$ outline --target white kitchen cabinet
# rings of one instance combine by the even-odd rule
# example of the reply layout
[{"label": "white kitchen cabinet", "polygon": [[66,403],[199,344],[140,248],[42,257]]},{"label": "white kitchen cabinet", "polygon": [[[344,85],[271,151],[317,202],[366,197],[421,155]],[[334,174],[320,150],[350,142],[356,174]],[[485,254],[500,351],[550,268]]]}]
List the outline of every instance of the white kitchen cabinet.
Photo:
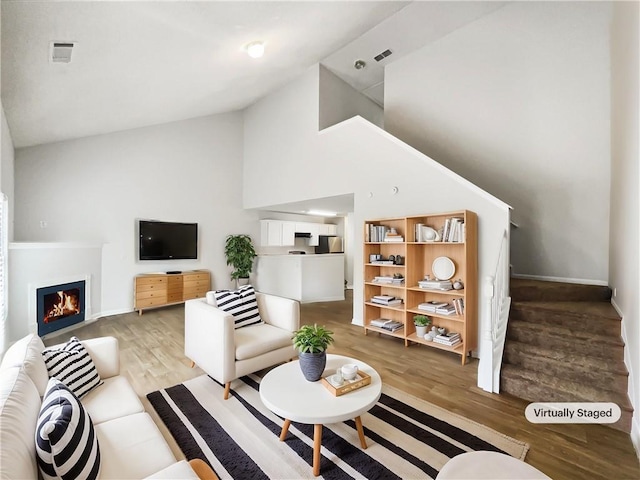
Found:
[{"label": "white kitchen cabinet", "polygon": [[311,235],[309,239],[308,244],[310,246],[318,246],[319,244],[319,233],[320,229],[319,228],[320,224],[316,223],[310,223],[308,224]]},{"label": "white kitchen cabinet", "polygon": [[319,224],[319,235],[336,235],[337,233],[337,225],[333,224]]},{"label": "white kitchen cabinet", "polygon": [[295,245],[295,222],[283,221],[281,230],[282,232],[282,241],[281,246],[291,246]]},{"label": "white kitchen cabinet", "polygon": [[295,222],[295,232],[298,233],[309,233],[311,232],[310,227],[311,224],[308,222]]},{"label": "white kitchen cabinet", "polygon": [[320,233],[320,228],[321,224],[317,223],[309,222],[295,222],[295,233],[310,233],[311,235],[307,242],[307,246],[319,246],[319,241],[318,236]]},{"label": "white kitchen cabinet", "polygon": [[294,222],[289,222],[277,220],[261,220],[261,237],[260,246],[293,246],[295,242]]}]

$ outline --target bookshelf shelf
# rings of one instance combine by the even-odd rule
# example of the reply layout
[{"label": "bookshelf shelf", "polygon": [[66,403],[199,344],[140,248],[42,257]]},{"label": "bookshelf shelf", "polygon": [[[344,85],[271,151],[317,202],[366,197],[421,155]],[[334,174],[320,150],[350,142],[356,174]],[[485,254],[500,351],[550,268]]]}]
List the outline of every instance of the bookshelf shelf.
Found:
[{"label": "bookshelf shelf", "polygon": [[374,307],[392,310],[403,311],[404,311],[404,304],[398,305],[385,305],[372,302],[365,302],[365,304]]},{"label": "bookshelf shelf", "polygon": [[[366,335],[370,331],[404,339],[405,346],[419,344],[460,355],[464,366],[468,354],[477,347],[477,310],[478,306],[477,267],[477,216],[473,211],[464,210],[452,212],[393,218],[378,219],[366,221],[364,227],[364,330]],[[445,328],[447,332],[459,332],[462,342],[454,346],[448,346],[416,336],[413,315],[428,315],[432,320],[432,325]],[[438,257],[448,257],[455,267],[453,276],[449,279],[436,279],[431,267]],[[458,307],[455,314],[446,315],[417,308],[422,302],[445,302]],[[461,280],[465,287],[460,290],[439,290],[419,287],[418,283],[428,284],[428,280],[439,282]],[[403,328],[393,332],[371,325],[372,321],[381,318],[403,323]],[[401,305],[382,305],[371,301],[372,297],[382,295],[394,296],[403,300]],[[401,274],[405,281],[401,284],[381,283],[371,281],[377,277],[393,277]],[[384,260],[401,258],[400,262],[381,264],[371,262],[371,258]],[[370,241],[384,239],[390,231],[399,242]],[[438,241],[423,241],[432,237],[435,231],[438,235]]]}]

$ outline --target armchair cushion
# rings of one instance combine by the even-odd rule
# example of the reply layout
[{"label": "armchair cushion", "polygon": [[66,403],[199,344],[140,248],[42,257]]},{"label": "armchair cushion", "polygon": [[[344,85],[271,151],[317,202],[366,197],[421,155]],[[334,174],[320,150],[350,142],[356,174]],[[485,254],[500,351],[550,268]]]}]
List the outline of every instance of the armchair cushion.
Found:
[{"label": "armchair cushion", "polygon": [[243,360],[256,357],[265,353],[280,349],[292,345],[292,333],[288,331],[266,324],[261,324],[237,330],[235,333],[235,345],[236,347],[235,356],[237,360]]},{"label": "armchair cushion", "polygon": [[234,324],[235,329],[263,323],[259,311],[254,288],[250,285],[246,285],[234,291],[228,290],[218,290],[213,292],[216,300],[216,306],[220,309],[234,316]]}]

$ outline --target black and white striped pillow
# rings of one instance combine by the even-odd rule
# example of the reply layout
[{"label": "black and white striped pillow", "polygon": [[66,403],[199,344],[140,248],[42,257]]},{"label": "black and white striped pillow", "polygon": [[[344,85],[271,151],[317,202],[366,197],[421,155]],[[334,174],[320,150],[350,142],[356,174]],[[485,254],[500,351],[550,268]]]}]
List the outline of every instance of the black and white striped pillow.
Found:
[{"label": "black and white striped pillow", "polygon": [[54,377],[64,384],[79,398],[81,398],[95,388],[103,383],[89,354],[77,337],[72,337],[65,345],[58,349],[45,349],[42,353],[48,372],[50,378]]},{"label": "black and white striped pillow", "polygon": [[45,480],[52,479],[97,479],[100,471],[100,450],[91,419],[79,400],[68,387],[55,378],[50,378],[41,407],[35,434],[37,460],[39,468]]},{"label": "black and white striped pillow", "polygon": [[236,329],[246,326],[260,324],[264,323],[259,314],[258,306],[254,288],[250,285],[245,285],[234,291],[228,290],[220,290],[214,291],[217,307],[234,316]]}]

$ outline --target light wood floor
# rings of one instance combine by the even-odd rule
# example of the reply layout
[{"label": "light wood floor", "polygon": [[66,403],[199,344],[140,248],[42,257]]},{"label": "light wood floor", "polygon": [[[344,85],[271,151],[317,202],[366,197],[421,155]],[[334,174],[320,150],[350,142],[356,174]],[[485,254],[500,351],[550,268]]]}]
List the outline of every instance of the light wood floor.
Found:
[{"label": "light wood floor", "polygon": [[[531,447],[525,460],[556,480],[567,479],[640,479],[640,466],[628,434],[600,425],[538,425],[529,423],[523,415],[527,402],[505,394],[499,395],[486,393],[476,386],[477,360],[472,360],[465,366],[460,366],[460,356],[422,346],[405,347],[401,340],[375,334],[364,335],[362,328],[352,325],[351,296],[345,301],[301,305],[302,324],[322,324],[334,331],[336,340],[329,352],[356,357],[374,367],[386,383],[492,428],[504,434],[529,443]],[[183,306],[174,306],[145,312],[141,317],[136,313],[106,317],[74,330],[72,334],[82,339],[108,335],[118,337],[121,353],[121,371],[127,376],[170,443],[177,457],[184,458],[146,399],[146,393],[179,383],[202,374],[199,368],[189,368],[190,362],[183,354]],[[44,341],[48,345],[65,341],[71,332]]]}]

